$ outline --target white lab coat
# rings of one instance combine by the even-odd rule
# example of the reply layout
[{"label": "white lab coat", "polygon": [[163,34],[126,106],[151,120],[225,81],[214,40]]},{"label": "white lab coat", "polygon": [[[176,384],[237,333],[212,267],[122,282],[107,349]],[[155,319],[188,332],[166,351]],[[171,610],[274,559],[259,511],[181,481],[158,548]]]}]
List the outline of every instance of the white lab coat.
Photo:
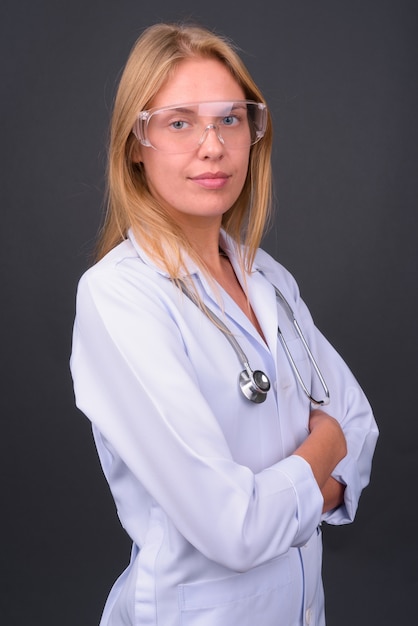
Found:
[{"label": "white lab coat", "polygon": [[[265,371],[273,384],[264,404],[248,402],[239,389],[238,377],[242,367],[226,336],[167,277],[142,250],[130,232],[130,237],[84,274],[79,283],[71,365],[77,405],[91,421],[99,456],[122,524],[133,541],[131,563],[112,588],[102,616],[101,626],[302,626],[321,626],[325,623],[321,571],[321,520],[340,525],[353,520],[362,488],[368,483],[377,430],[370,406],[347,366],[315,327],[292,276],[263,250],[258,251],[252,273],[246,278],[249,297],[264,334],[268,347],[243,313],[226,293],[215,289],[195,266],[188,267],[204,303],[225,321],[246,354],[252,368]],[[277,335],[278,322],[305,381],[312,379],[310,363],[281,305],[277,302],[271,282],[278,286],[289,302],[324,375],[332,396],[327,411],[340,420],[348,443],[348,456],[335,468],[334,476],[346,485],[344,505],[322,517],[322,497],[308,462],[292,453],[306,437],[310,404],[295,379]],[[224,245],[238,277],[242,281],[233,243],[224,235]]]}]

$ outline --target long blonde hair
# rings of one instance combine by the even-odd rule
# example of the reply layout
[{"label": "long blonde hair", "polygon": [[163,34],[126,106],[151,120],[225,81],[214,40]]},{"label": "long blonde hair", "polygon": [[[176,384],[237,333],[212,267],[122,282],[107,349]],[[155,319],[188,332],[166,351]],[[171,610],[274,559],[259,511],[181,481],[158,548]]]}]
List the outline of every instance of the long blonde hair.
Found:
[{"label": "long blonde hair", "polygon": [[[116,245],[126,238],[128,229],[132,228],[142,245],[158,264],[166,270],[173,279],[177,278],[183,266],[183,252],[187,253],[199,266],[205,266],[177,224],[150,193],[144,171],[133,159],[136,139],[131,130],[139,112],[147,107],[179,62],[190,57],[214,58],[222,62],[229,70],[244,92],[247,99],[264,102],[263,97],[233,46],[227,39],[199,26],[187,24],[157,24],[146,29],[133,46],[122,74],[116,95],[111,123],[108,158],[107,195],[107,211],[99,236],[97,248],[97,259],[101,258]],[[244,244],[241,259],[244,268],[248,271],[251,267],[269,217],[272,195],[271,156],[272,132],[271,119],[269,114],[265,136],[251,148],[248,172],[242,192],[232,207],[224,214],[222,226],[237,244]]]}]

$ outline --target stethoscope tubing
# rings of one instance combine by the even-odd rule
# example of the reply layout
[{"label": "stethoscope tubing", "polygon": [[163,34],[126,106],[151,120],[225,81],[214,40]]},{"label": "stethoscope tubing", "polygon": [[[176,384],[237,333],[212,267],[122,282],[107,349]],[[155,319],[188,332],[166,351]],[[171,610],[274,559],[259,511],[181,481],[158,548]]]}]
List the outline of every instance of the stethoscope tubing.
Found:
[{"label": "stethoscope tubing", "polygon": [[[251,370],[247,356],[230,330],[222,320],[202,302],[197,301],[183,281],[176,281],[182,291],[193,303],[197,305],[210,320],[224,335],[234,350],[244,370],[240,374],[239,383],[244,396],[256,403],[263,403],[270,388],[270,383],[266,374],[259,370]],[[276,295],[280,300],[300,339],[324,391],[325,396],[323,400],[318,400],[313,397],[303,380],[279,326],[278,328],[278,337],[297,380],[305,394],[313,405],[320,406],[328,404],[330,400],[330,395],[328,387],[295,317],[293,310],[284,296],[277,287],[273,285]]]},{"label": "stethoscope tubing", "polygon": [[278,336],[296,377],[299,383],[312,404],[319,406],[327,405],[330,400],[330,393],[328,387],[316,361],[308,345],[300,327],[296,319],[293,311],[285,297],[277,287],[273,285],[276,295],[281,301],[287,311],[289,316],[302,343],[311,363],[324,391],[325,396],[323,400],[318,400],[313,397],[304,382],[281,331],[279,326],[278,329]]}]

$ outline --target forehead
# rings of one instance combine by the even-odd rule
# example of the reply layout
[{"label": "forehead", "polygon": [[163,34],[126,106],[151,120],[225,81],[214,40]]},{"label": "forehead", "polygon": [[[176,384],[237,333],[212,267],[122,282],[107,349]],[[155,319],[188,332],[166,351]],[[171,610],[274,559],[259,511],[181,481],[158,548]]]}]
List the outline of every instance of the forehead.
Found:
[{"label": "forehead", "polygon": [[228,69],[221,61],[215,59],[193,58],[183,60],[179,63],[153,99],[151,105],[153,107],[161,107],[183,102],[228,101],[245,99],[244,91]]}]

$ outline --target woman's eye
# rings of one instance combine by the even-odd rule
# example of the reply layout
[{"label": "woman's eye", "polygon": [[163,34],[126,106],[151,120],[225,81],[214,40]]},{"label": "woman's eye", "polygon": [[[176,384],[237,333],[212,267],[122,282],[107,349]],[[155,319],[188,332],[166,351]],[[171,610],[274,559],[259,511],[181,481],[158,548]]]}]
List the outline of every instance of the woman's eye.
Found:
[{"label": "woman's eye", "polygon": [[184,129],[188,127],[188,123],[182,120],[177,120],[172,122],[171,121],[170,126],[175,130],[180,130]]},{"label": "woman's eye", "polygon": [[239,122],[238,118],[234,115],[231,115],[224,117],[222,121],[222,124],[226,126],[230,126],[235,125]]}]

